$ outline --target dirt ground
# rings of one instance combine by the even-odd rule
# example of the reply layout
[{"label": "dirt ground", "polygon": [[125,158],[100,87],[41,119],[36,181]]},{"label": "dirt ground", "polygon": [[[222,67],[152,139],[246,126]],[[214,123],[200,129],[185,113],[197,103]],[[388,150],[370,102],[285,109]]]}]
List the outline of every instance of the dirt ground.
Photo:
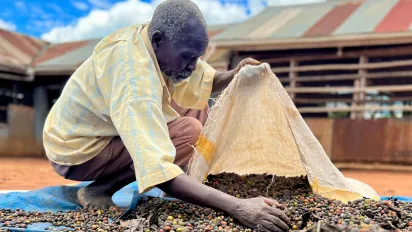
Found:
[{"label": "dirt ground", "polygon": [[[48,186],[72,184],[76,184],[77,182],[65,180],[54,172],[47,160],[38,158],[0,158],[0,190],[32,190]],[[356,170],[342,170],[342,173],[347,177],[357,179],[366,183],[373,187],[380,195],[389,196],[397,195],[406,196],[412,196],[412,172],[379,171],[365,170],[366,171]]]}]

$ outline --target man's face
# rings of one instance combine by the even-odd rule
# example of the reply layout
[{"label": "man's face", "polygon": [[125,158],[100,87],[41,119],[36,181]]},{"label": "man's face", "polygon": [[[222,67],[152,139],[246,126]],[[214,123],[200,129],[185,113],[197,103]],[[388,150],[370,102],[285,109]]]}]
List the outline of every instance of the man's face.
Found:
[{"label": "man's face", "polygon": [[188,26],[185,30],[185,41],[174,43],[172,43],[165,38],[160,42],[154,45],[154,49],[158,60],[161,71],[174,83],[178,83],[190,77],[196,68],[196,64],[200,56],[204,55],[209,42],[207,32],[197,20],[189,20]]}]

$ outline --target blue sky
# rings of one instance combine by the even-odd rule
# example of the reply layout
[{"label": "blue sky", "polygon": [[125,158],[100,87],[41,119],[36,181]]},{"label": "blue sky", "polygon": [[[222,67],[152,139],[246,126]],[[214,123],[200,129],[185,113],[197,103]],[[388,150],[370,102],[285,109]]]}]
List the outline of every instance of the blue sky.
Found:
[{"label": "blue sky", "polygon": [[[38,37],[56,27],[74,24],[79,18],[87,16],[92,9],[108,9],[117,2],[121,2],[121,0],[107,0],[103,1],[97,0],[91,1],[49,0],[45,1],[41,0],[0,0],[0,2],[3,8],[0,12],[0,19],[10,24],[14,24],[17,32],[32,35]],[[149,0],[141,0],[146,2]]]},{"label": "blue sky", "polygon": [[[156,6],[161,0],[48,0],[43,2],[43,0],[0,0],[2,8],[0,11],[0,28],[10,30],[40,38],[53,42],[63,42],[102,37],[114,30],[135,23],[143,22],[149,20]],[[242,21],[261,11],[269,4],[285,4],[316,1],[317,0],[194,0],[200,8],[209,24],[229,23]],[[207,10],[208,7],[212,7],[213,11]]]}]

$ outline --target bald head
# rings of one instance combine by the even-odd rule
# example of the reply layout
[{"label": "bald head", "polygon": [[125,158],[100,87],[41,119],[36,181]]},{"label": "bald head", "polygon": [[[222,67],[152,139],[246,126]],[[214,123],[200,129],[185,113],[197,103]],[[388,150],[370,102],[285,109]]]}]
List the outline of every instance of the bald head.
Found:
[{"label": "bald head", "polygon": [[152,37],[155,32],[158,31],[162,32],[167,39],[173,43],[184,41],[187,39],[186,36],[187,34],[186,30],[188,26],[189,21],[192,20],[198,21],[198,24],[207,32],[207,26],[204,18],[200,10],[196,4],[190,0],[166,0],[157,7],[153,15],[149,28],[149,36]]}]

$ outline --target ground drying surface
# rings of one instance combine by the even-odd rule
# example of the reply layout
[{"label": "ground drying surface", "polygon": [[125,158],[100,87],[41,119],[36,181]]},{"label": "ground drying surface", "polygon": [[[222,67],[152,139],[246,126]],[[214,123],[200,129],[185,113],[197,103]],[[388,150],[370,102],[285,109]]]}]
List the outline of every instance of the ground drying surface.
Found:
[{"label": "ground drying surface", "polygon": [[[76,184],[77,182],[66,180],[56,174],[46,159],[42,158],[0,158],[0,190],[31,190],[49,186],[71,184]],[[363,170],[342,170],[343,174],[348,177],[357,179],[368,184],[376,190],[381,196],[412,196],[412,181],[401,181],[404,180],[412,180],[412,172],[377,171]]]},{"label": "ground drying surface", "polygon": [[[326,199],[311,193],[306,177],[285,178],[261,175],[240,176],[233,174],[220,174],[216,176],[208,176],[208,185],[239,198],[246,198],[264,196],[276,199],[286,207],[285,212],[292,221],[291,229],[306,231],[348,231],[352,232],[361,231],[412,231],[412,204],[401,202],[394,200],[376,202],[369,199],[364,199],[344,204],[338,201]],[[55,226],[66,226],[78,231],[124,231],[128,229],[135,229],[131,231],[173,231],[177,232],[186,231],[259,231],[243,227],[240,223],[224,214],[224,213],[178,201],[171,201],[154,198],[143,199],[134,213],[133,212],[127,220],[123,221],[116,220],[120,212],[110,213],[106,212],[81,210],[69,212],[51,213],[44,213],[4,210],[0,210],[0,223],[4,223],[5,226],[24,227],[33,222],[50,222]]]}]

